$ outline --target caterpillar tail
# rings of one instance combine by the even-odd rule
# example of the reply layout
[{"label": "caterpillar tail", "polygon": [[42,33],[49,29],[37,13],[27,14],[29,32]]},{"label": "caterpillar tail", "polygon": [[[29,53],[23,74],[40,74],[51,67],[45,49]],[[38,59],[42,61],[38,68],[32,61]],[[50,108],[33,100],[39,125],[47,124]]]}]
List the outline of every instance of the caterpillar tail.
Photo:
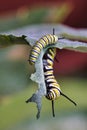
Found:
[{"label": "caterpillar tail", "polygon": [[60,92],[60,96],[61,95],[66,98],[76,106],[78,105],[74,102],[74,101],[64,94],[65,93]]},{"label": "caterpillar tail", "polygon": [[55,117],[54,106],[54,100],[52,100],[52,113],[53,117]]}]

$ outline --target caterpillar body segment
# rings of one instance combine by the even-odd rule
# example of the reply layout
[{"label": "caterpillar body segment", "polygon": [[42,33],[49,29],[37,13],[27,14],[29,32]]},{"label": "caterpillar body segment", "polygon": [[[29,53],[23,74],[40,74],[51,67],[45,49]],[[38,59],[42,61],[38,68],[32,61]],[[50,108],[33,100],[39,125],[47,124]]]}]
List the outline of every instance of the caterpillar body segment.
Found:
[{"label": "caterpillar body segment", "polygon": [[[51,44],[55,44],[58,40],[58,36],[50,34],[48,34],[44,36],[39,39],[32,48],[32,50],[30,52],[29,58],[29,62],[32,66],[33,63],[34,65],[38,57],[39,56],[42,49]],[[51,52],[50,51],[50,53],[51,53]]]}]

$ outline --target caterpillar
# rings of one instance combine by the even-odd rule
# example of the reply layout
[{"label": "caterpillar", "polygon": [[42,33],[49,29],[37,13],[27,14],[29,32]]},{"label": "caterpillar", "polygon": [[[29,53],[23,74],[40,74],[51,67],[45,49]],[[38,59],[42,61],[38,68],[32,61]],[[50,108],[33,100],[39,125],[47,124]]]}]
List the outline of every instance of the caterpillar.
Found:
[{"label": "caterpillar", "polygon": [[57,82],[53,73],[53,63],[55,58],[56,52],[56,48],[49,48],[43,57],[43,64],[44,76],[47,93],[46,91],[46,98],[52,101],[52,111],[53,117],[55,117],[54,108],[54,100],[58,99],[60,96],[61,95],[65,97],[75,105],[77,104],[67,96],[61,92],[60,86]]},{"label": "caterpillar", "polygon": [[53,64],[56,53],[56,48],[49,48],[43,57],[43,63],[44,77],[47,91],[46,98],[50,100],[54,100],[58,98],[60,95],[60,87],[55,78],[53,72]]},{"label": "caterpillar", "polygon": [[[45,97],[49,100],[52,101],[52,111],[53,117],[55,117],[54,106],[54,100],[58,99],[61,95],[68,99],[70,101],[75,105],[78,105],[75,102],[63,93],[62,92],[60,88],[60,86],[55,78],[53,71],[53,65],[56,54],[56,48],[48,48],[42,59],[43,63],[44,80],[46,87],[46,93]],[[39,56],[42,49],[50,45],[51,44],[57,44],[55,43],[59,40],[57,39],[63,39],[61,38],[57,38],[59,37],[55,35],[54,30],[53,28],[53,34],[48,34],[40,38],[35,44],[32,48],[30,52],[29,58],[29,62],[31,65],[35,64],[36,60],[37,62],[38,56]],[[28,100],[25,102],[27,103],[30,101]]]},{"label": "caterpillar", "polygon": [[29,62],[31,65],[35,64],[36,61],[38,57],[39,56],[42,49],[51,44],[55,44],[58,40],[58,36],[50,34],[48,34],[44,36],[39,39],[32,48],[32,50],[30,52],[29,58]]}]

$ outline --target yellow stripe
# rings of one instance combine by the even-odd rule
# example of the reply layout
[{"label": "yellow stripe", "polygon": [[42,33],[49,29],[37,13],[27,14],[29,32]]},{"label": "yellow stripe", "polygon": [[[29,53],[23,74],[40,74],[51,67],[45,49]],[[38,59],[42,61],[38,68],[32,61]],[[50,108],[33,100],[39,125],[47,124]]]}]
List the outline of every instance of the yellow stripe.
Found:
[{"label": "yellow stripe", "polygon": [[53,71],[48,71],[43,74],[48,75],[54,74],[53,73]]},{"label": "yellow stripe", "polygon": [[48,53],[48,57],[52,60],[54,60],[54,56],[53,56],[49,54]]},{"label": "yellow stripe", "polygon": [[50,34],[45,36],[49,39],[49,43],[48,44],[52,43],[52,41],[50,37]]},{"label": "yellow stripe", "polygon": [[45,35],[43,38],[45,41],[45,46],[49,44],[49,43],[48,39],[49,40]]},{"label": "yellow stripe", "polygon": [[47,63],[51,65],[52,67],[53,63],[51,60],[47,59]]},{"label": "yellow stripe", "polygon": [[34,50],[38,51],[39,54],[41,50],[39,47],[35,47],[32,49],[36,49]]},{"label": "yellow stripe", "polygon": [[49,69],[53,69],[53,67],[49,65],[44,66],[47,68],[45,69],[48,69],[49,72]]},{"label": "yellow stripe", "polygon": [[54,35],[50,35],[51,39],[51,42],[54,43],[55,43],[55,40]]},{"label": "yellow stripe", "polygon": [[49,79],[54,79],[54,76],[47,76],[47,78],[45,78],[46,80]]},{"label": "yellow stripe", "polygon": [[38,53],[33,51],[32,50],[32,55],[38,56]]},{"label": "yellow stripe", "polygon": [[56,82],[49,85],[51,86],[51,85],[56,88],[60,89],[60,85],[59,85],[55,79]]},{"label": "yellow stripe", "polygon": [[56,54],[56,48],[53,48],[49,50],[52,56],[55,56]]},{"label": "yellow stripe", "polygon": [[55,79],[49,78],[51,79],[47,79],[47,82],[52,82],[56,83]]},{"label": "yellow stripe", "polygon": [[41,50],[43,48],[42,43],[39,43],[38,41],[38,46]]},{"label": "yellow stripe", "polygon": [[38,41],[42,44],[44,45],[41,47],[45,47],[46,46],[46,42],[43,40],[45,38],[43,36],[43,39],[42,38]]},{"label": "yellow stripe", "polygon": [[36,58],[32,57],[31,56],[29,60],[30,60],[33,61],[31,60],[36,61]]}]

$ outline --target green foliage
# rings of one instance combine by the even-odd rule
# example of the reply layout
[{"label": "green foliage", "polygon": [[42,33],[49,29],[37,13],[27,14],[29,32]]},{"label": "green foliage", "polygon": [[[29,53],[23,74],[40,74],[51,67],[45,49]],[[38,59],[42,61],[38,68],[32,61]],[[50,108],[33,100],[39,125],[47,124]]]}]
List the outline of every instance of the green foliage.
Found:
[{"label": "green foliage", "polygon": [[26,63],[25,63],[22,61],[15,61],[17,62],[13,61],[15,62],[11,61],[0,61],[0,96],[2,96],[18,92],[19,91],[20,91],[25,88],[25,87],[28,83],[28,79],[29,80],[27,76],[27,71],[28,71],[26,67]]},{"label": "green foliage", "polygon": [[31,24],[29,25],[34,24],[49,23],[47,22],[51,23],[55,23],[53,22],[58,23],[63,22],[71,12],[73,9],[72,5],[67,2],[68,3],[63,2],[65,3],[58,4],[57,6],[50,6],[48,5],[44,7],[40,6],[30,9],[23,7],[25,8],[19,9],[17,13],[12,15],[9,18],[9,16],[5,18],[4,19],[0,18],[0,32],[3,32],[8,30],[17,29],[17,28],[25,26]]},{"label": "green foliage", "polygon": [[[11,128],[11,130],[19,124],[21,123],[21,126],[23,122],[27,122],[26,126],[27,125],[29,124],[29,130],[35,123],[36,122],[37,124],[35,117],[36,110],[35,105],[31,103],[32,104],[26,104],[25,101],[32,93],[34,90],[35,92],[35,84],[31,84],[33,83],[31,82],[29,83],[29,87],[26,89],[13,95],[5,96],[7,97],[2,97],[2,99],[0,102],[0,129],[2,130],[6,130]],[[70,111],[71,113],[71,115],[75,113],[75,114],[79,112],[81,114],[82,111],[84,115],[85,114],[85,110],[87,110],[87,104],[85,99],[87,98],[87,93],[86,95],[87,89],[87,80],[82,78],[62,78],[64,77],[58,79],[62,87],[63,92],[67,94],[67,95],[75,100],[77,104],[77,107],[75,107],[69,102],[64,98],[62,97],[58,100],[55,103],[55,110],[56,116],[55,121],[61,118],[61,120],[63,115],[66,119],[67,113],[68,115]],[[40,121],[42,121],[44,123],[43,119],[47,120],[48,124],[51,123],[48,119],[50,118],[51,121],[51,118],[53,123],[53,118],[51,115],[51,105],[49,101],[44,98],[43,103],[42,111]],[[65,119],[63,118],[64,119],[60,121],[62,121]],[[50,127],[49,128],[50,130]]]}]

